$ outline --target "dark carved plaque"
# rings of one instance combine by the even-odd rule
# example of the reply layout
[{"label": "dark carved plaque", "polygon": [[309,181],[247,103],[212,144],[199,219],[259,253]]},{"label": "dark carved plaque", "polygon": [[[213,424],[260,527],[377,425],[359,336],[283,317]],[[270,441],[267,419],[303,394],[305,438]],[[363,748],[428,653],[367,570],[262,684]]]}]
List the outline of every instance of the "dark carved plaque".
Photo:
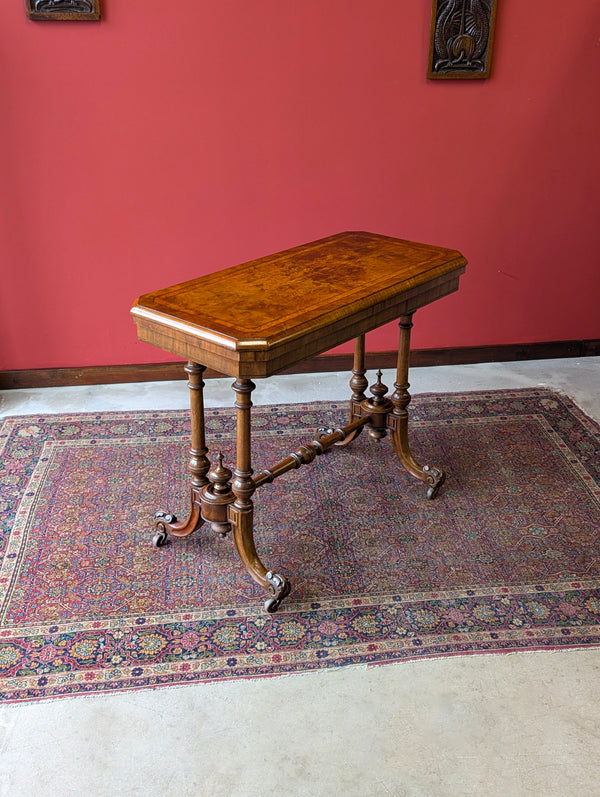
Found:
[{"label": "dark carved plaque", "polygon": [[25,0],[26,13],[28,18],[36,20],[100,20],[100,0]]},{"label": "dark carved plaque", "polygon": [[450,78],[463,79],[486,78],[490,75],[492,49],[497,0],[433,0],[428,73],[427,78]]}]

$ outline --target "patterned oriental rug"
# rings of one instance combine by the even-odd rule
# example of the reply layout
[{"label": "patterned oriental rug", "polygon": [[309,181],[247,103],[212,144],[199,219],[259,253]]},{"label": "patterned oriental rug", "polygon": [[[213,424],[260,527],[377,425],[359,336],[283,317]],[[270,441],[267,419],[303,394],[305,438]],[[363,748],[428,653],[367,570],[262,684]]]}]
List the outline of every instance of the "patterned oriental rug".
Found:
[{"label": "patterned oriental rug", "polygon": [[[417,459],[447,469],[448,478],[435,501],[426,500],[424,487],[401,469],[388,439],[377,444],[364,434],[346,448],[336,448],[299,470],[287,474],[256,493],[256,546],[263,561],[291,578],[292,592],[276,615],[265,614],[262,593],[240,564],[230,538],[223,540],[207,529],[158,549],[151,546],[153,513],[160,508],[187,515],[189,420],[185,411],[28,416],[6,419],[0,431],[0,534],[0,693],[5,700],[17,701],[223,679],[272,675],[354,664],[378,664],[422,657],[599,645],[600,637],[600,428],[567,398],[546,390],[526,390],[415,396],[411,405],[411,442]],[[346,403],[254,407],[255,471],[273,465],[312,437],[317,427],[346,421]],[[207,410],[208,445],[224,451],[226,465],[234,462],[235,422],[232,409]]]}]

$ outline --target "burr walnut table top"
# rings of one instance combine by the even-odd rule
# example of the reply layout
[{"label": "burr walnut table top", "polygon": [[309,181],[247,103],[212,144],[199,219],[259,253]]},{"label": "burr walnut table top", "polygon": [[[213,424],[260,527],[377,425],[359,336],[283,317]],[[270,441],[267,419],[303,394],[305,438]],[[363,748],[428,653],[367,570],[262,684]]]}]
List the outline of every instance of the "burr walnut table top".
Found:
[{"label": "burr walnut table top", "polygon": [[266,377],[409,313],[457,289],[460,275],[465,271],[466,259],[457,251],[364,232],[345,232],[140,296],[132,309],[140,339],[170,352],[237,378]]}]

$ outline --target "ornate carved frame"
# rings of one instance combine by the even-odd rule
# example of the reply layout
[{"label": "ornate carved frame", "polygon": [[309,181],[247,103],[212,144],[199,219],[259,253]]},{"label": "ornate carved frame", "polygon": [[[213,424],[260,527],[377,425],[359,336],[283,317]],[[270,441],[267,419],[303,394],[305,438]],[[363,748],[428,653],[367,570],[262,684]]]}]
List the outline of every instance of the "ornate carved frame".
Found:
[{"label": "ornate carved frame", "polygon": [[25,8],[28,19],[37,20],[78,21],[98,21],[101,17],[100,0],[25,0]]},{"label": "ornate carved frame", "polygon": [[492,50],[497,6],[497,0],[433,0],[428,69],[427,77],[431,79],[484,79],[490,76]]}]

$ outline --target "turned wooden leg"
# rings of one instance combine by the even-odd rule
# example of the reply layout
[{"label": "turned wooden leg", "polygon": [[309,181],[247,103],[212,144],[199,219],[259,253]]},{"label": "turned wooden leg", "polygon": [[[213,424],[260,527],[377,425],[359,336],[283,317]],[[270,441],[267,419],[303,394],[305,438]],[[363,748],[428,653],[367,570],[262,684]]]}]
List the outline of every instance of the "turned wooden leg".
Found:
[{"label": "turned wooden leg", "polygon": [[[352,374],[349,385],[352,391],[352,396],[350,400],[350,422],[361,416],[361,404],[365,399],[365,391],[368,386],[368,381],[366,377],[365,358],[365,334],[355,338],[354,356]],[[344,446],[350,443],[361,433],[363,426],[360,426],[347,435],[344,439],[334,444],[337,446]],[[318,430],[320,434],[330,434],[334,429],[323,428]]]},{"label": "turned wooden leg", "polygon": [[409,473],[428,485],[427,498],[434,499],[445,478],[445,473],[440,469],[427,465],[422,465],[414,458],[409,446],[408,433],[408,406],[411,400],[408,378],[410,343],[410,336],[412,325],[412,314],[400,317],[400,333],[397,369],[397,380],[394,385],[395,391],[391,397],[393,408],[388,419],[388,424],[392,432],[392,439],[396,453],[402,464]]},{"label": "turned wooden leg", "polygon": [[206,447],[203,392],[204,384],[202,377],[205,370],[205,366],[190,362],[184,368],[189,377],[188,386],[190,393],[191,427],[191,445],[188,469],[191,475],[190,500],[191,505],[189,515],[186,521],[180,523],[174,514],[160,511],[155,514],[155,534],[152,543],[157,547],[167,544],[169,534],[176,537],[186,537],[199,528],[202,524],[200,499],[202,487],[208,483],[207,473],[210,467],[210,463],[207,456],[208,451]]},{"label": "turned wooden leg", "polygon": [[237,395],[236,403],[237,421],[237,446],[236,465],[232,487],[236,499],[228,508],[228,516],[233,532],[234,543],[239,556],[250,576],[272,595],[265,602],[265,609],[270,612],[276,611],[284,597],[290,593],[290,583],[285,577],[267,570],[260,560],[255,548],[253,534],[253,504],[251,497],[255,489],[255,484],[252,478],[251,455],[251,393],[255,386],[250,379],[237,379],[232,386]]},{"label": "turned wooden leg", "polygon": [[352,377],[349,384],[352,390],[352,396],[351,400],[353,404],[360,404],[365,398],[365,391],[368,386],[368,381],[366,377],[365,358],[365,335],[363,334],[355,339],[353,366],[352,373]]}]

